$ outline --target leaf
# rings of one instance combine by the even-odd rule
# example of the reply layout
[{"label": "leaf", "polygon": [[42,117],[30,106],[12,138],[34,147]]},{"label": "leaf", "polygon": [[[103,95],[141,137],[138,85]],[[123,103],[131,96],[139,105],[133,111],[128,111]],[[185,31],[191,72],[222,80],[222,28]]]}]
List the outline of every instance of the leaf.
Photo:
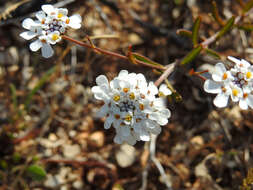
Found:
[{"label": "leaf", "polygon": [[44,180],[46,177],[46,172],[41,166],[35,165],[30,165],[26,170],[28,176],[30,176],[33,180],[40,181]]},{"label": "leaf", "polygon": [[225,24],[221,17],[220,18],[219,14],[216,2],[214,1],[212,1],[212,15],[217,22],[222,26],[226,25]]},{"label": "leaf", "polygon": [[192,39],[192,32],[188,30],[183,29],[179,29],[176,31],[177,35],[185,36]]},{"label": "leaf", "polygon": [[195,59],[195,58],[201,51],[203,49],[202,46],[198,45],[200,46],[198,46],[195,48],[184,57],[180,64],[180,65],[184,65],[190,62],[194,59]]},{"label": "leaf", "polygon": [[195,21],[193,26],[192,35],[192,41],[194,46],[196,46],[198,43],[198,37],[200,25],[201,19],[199,16]]},{"label": "leaf", "polygon": [[215,51],[211,49],[205,48],[205,52],[209,55],[217,59],[221,59],[221,58],[218,52]]},{"label": "leaf", "polygon": [[152,65],[160,66],[162,67],[164,66],[160,64],[155,62],[148,58],[140,54],[136,53],[131,53],[131,54],[135,59],[146,63]]},{"label": "leaf", "polygon": [[233,15],[227,22],[224,26],[219,32],[216,38],[216,40],[217,40],[225,34],[232,28],[234,24],[235,18]]},{"label": "leaf", "polygon": [[11,96],[13,105],[14,105],[15,110],[17,110],[17,100],[16,91],[16,87],[12,84],[10,84]]},{"label": "leaf", "polygon": [[245,31],[249,31],[249,32],[253,31],[253,25],[251,24],[243,24],[241,25],[237,25],[238,28]]},{"label": "leaf", "polygon": [[243,13],[245,13],[249,11],[253,6],[253,0],[249,0],[245,5],[243,9]]},{"label": "leaf", "polygon": [[25,108],[27,109],[31,102],[32,98],[37,91],[45,84],[51,75],[55,72],[56,68],[56,66],[53,67],[47,71],[37,83],[34,88],[30,91],[26,98],[25,104]]}]

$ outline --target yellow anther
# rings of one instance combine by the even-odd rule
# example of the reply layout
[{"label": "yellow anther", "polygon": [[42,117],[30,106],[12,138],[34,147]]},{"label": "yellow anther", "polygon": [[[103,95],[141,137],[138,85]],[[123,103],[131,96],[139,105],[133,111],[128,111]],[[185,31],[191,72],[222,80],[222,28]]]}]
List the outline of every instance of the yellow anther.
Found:
[{"label": "yellow anther", "polygon": [[164,93],[163,92],[159,92],[158,95],[160,97],[165,97]]},{"label": "yellow anther", "polygon": [[113,98],[114,101],[118,102],[120,100],[120,96],[119,95],[115,95]]},{"label": "yellow anther", "polygon": [[114,115],[115,119],[120,119],[120,115],[116,114]]},{"label": "yellow anther", "polygon": [[45,19],[42,19],[41,22],[41,24],[45,24]]},{"label": "yellow anther", "polygon": [[225,87],[222,87],[221,89],[224,94],[227,90]]},{"label": "yellow anther", "polygon": [[60,38],[58,34],[53,34],[52,36],[52,40],[55,41],[59,39]]},{"label": "yellow anther", "polygon": [[134,98],[135,100],[135,94],[133,92],[129,94],[129,98],[133,100]]},{"label": "yellow anther", "polygon": [[143,100],[145,97],[145,95],[144,94],[140,94],[140,96]]},{"label": "yellow anther", "polygon": [[125,120],[129,122],[132,120],[132,116],[128,114],[128,115],[125,116]]},{"label": "yellow anther", "polygon": [[65,24],[69,24],[70,23],[70,19],[68,17],[65,22],[67,23]]},{"label": "yellow anther", "polygon": [[64,15],[62,13],[58,13],[57,17],[60,18],[62,18]]},{"label": "yellow anther", "polygon": [[143,119],[139,118],[136,118],[136,121],[137,123],[141,121]]},{"label": "yellow anther", "polygon": [[252,77],[252,73],[251,72],[247,72],[246,75],[247,80],[248,79]]},{"label": "yellow anther", "polygon": [[226,80],[228,76],[227,73],[224,73],[222,79],[225,80]]},{"label": "yellow anther", "polygon": [[247,98],[248,96],[247,92],[246,94],[245,92],[243,95],[243,98]]},{"label": "yellow anther", "polygon": [[129,90],[129,88],[123,88],[123,92],[127,93]]},{"label": "yellow anther", "polygon": [[233,96],[238,96],[239,91],[237,89],[233,89],[232,92]]},{"label": "yellow anther", "polygon": [[43,43],[46,43],[46,40],[44,39],[39,40]]},{"label": "yellow anther", "polygon": [[140,110],[144,110],[144,105],[143,104],[139,104],[139,106]]}]

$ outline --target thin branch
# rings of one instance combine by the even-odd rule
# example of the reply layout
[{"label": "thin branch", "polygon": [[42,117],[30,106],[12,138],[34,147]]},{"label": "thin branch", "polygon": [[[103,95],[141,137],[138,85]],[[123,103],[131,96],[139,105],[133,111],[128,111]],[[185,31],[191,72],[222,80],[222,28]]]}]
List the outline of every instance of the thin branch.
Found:
[{"label": "thin branch", "polygon": [[[70,41],[84,47],[92,49],[96,52],[96,51],[105,55],[111,56],[126,60],[130,60],[129,59],[127,56],[123,55],[113,52],[96,47],[93,46],[84,42],[79,41],[64,35],[62,35],[62,38],[66,40]],[[150,67],[155,69],[166,70],[166,68],[162,66],[154,65],[149,64],[139,60],[135,60],[136,62],[137,63],[145,66]]]},{"label": "thin branch", "polygon": [[161,76],[156,80],[155,85],[158,86],[173,72],[176,64],[176,62],[173,63],[169,65],[168,66],[167,68]]}]

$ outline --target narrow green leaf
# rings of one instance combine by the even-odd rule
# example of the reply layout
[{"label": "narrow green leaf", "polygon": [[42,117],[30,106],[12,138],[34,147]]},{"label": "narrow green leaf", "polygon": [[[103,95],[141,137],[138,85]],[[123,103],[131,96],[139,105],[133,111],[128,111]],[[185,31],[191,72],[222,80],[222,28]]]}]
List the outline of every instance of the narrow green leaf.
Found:
[{"label": "narrow green leaf", "polygon": [[224,26],[219,32],[216,38],[216,40],[217,40],[225,34],[232,28],[234,24],[235,18],[233,15],[227,22]]},{"label": "narrow green leaf", "polygon": [[136,53],[132,52],[134,53],[131,53],[133,57],[137,60],[147,63],[151,65],[154,65],[164,67],[164,66],[156,62],[155,62],[148,58],[140,54]]},{"label": "narrow green leaf", "polygon": [[240,25],[237,25],[238,28],[245,31],[249,31],[249,32],[253,31],[253,24],[244,24]]},{"label": "narrow green leaf", "polygon": [[200,25],[201,19],[199,16],[195,21],[193,26],[192,35],[192,41],[194,46],[196,46],[198,43],[198,38]]},{"label": "narrow green leaf", "polygon": [[55,72],[56,68],[56,66],[54,66],[45,73],[35,86],[29,93],[26,98],[25,104],[25,108],[27,109],[31,102],[32,98],[37,91],[43,86],[51,75]]},{"label": "narrow green leaf", "polygon": [[243,9],[243,13],[245,13],[249,11],[253,6],[253,0],[249,0],[245,5]]},{"label": "narrow green leaf", "polygon": [[17,106],[18,108],[17,103],[16,88],[15,86],[16,85],[10,84],[11,96],[13,105],[14,105],[15,110],[17,110]]},{"label": "narrow green leaf", "polygon": [[221,17],[220,16],[218,10],[217,5],[215,1],[212,1],[212,15],[217,22],[222,26],[226,25],[225,24]]},{"label": "narrow green leaf", "polygon": [[202,48],[202,46],[198,46],[195,48],[184,57],[180,64],[183,65],[184,65],[191,62],[194,58],[195,59],[196,56],[201,52]]},{"label": "narrow green leaf", "polygon": [[178,35],[185,36],[191,39],[192,39],[192,32],[188,30],[182,29],[178,29],[176,32]]},{"label": "narrow green leaf", "polygon": [[46,172],[41,166],[35,165],[30,165],[26,170],[28,176],[30,176],[33,180],[40,181],[44,180],[46,177]]},{"label": "narrow green leaf", "polygon": [[221,59],[221,58],[218,52],[215,51],[211,49],[205,48],[205,52],[209,55],[217,59]]}]

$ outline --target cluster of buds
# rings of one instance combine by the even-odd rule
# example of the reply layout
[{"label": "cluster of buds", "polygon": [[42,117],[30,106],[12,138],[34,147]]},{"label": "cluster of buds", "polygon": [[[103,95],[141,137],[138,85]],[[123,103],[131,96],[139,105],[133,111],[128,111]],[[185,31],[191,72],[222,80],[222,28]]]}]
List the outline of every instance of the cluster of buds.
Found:
[{"label": "cluster of buds", "polygon": [[27,40],[29,40],[36,37],[38,39],[30,44],[30,49],[33,51],[37,51],[41,48],[42,56],[46,58],[50,57],[55,53],[51,46],[55,44],[61,40],[61,35],[65,33],[67,27],[71,27],[69,28],[77,29],[81,27],[81,20],[82,22],[81,16],[77,14],[69,17],[67,15],[69,11],[65,8],[55,8],[51,5],[47,4],[42,6],[42,11],[37,12],[36,15],[37,21],[30,18],[26,18],[22,23],[23,27],[28,30],[20,34],[20,36]]},{"label": "cluster of buds", "polygon": [[152,81],[148,83],[147,82],[143,74],[129,73],[125,70],[122,70],[117,77],[116,77],[109,83],[106,77],[103,75],[97,76],[96,81],[97,85],[92,88],[95,98],[104,102],[104,104],[98,114],[101,117],[107,117],[103,128],[108,129],[112,126],[116,129],[116,135],[113,142],[120,144],[124,142],[133,145],[138,141],[150,141],[150,134],[158,134],[162,131],[160,126],[166,125],[171,114],[169,110],[164,105],[164,97],[171,94],[171,92],[164,83],[159,87],[159,91]]},{"label": "cluster of buds", "polygon": [[227,58],[232,62],[225,65],[222,63],[217,63],[215,66],[215,71],[212,75],[212,79],[206,80],[204,84],[204,90],[209,93],[213,93],[217,95],[213,102],[215,106],[222,108],[227,106],[229,98],[230,96],[233,102],[239,102],[240,109],[248,109],[248,107],[253,108],[253,66],[247,61],[242,59],[240,60],[230,56]]}]

